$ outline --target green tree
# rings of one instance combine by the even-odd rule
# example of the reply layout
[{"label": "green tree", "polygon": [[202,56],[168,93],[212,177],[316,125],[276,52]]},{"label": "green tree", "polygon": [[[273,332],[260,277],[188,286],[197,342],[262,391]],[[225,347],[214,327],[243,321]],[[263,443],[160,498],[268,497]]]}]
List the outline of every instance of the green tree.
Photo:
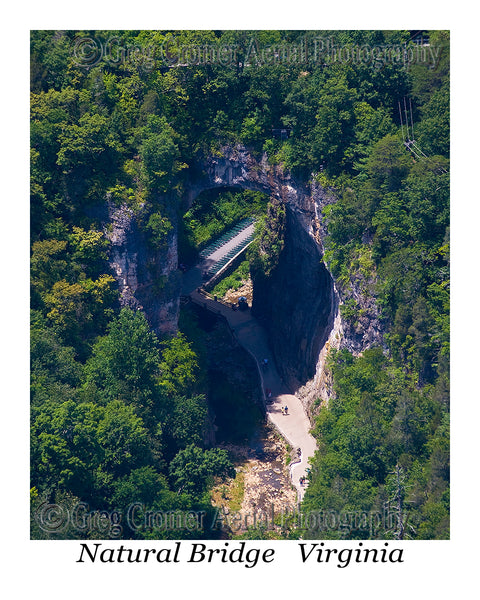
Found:
[{"label": "green tree", "polygon": [[173,178],[185,165],[179,161],[180,155],[180,151],[177,142],[178,136],[164,117],[159,117],[155,115],[148,115],[148,125],[143,129],[143,142],[140,151],[145,171],[145,178],[148,187],[153,190],[166,191],[173,180]]},{"label": "green tree", "polygon": [[165,496],[169,496],[169,488],[165,477],[157,472],[154,467],[150,465],[133,469],[126,475],[115,480],[113,484],[113,492],[110,506],[125,510],[130,505],[141,502],[147,506],[151,507],[157,502],[164,500]]},{"label": "green tree", "polygon": [[49,292],[45,294],[44,300],[47,311],[47,317],[54,326],[58,329],[66,343],[76,345],[84,357],[88,343],[98,330],[97,326],[104,327],[112,311],[111,306],[117,295],[114,285],[116,280],[110,275],[101,275],[97,280],[85,279],[80,279],[79,282],[69,283],[64,278],[56,282]]},{"label": "green tree", "polygon": [[192,495],[195,497],[199,497],[207,491],[208,487],[212,485],[214,476],[224,480],[229,477],[234,477],[235,473],[235,469],[229,459],[226,451],[222,449],[203,450],[192,443],[183,450],[180,450],[170,464],[170,474],[175,490]]},{"label": "green tree", "polygon": [[97,158],[104,152],[106,147],[105,140],[107,133],[107,122],[106,118],[100,115],[92,115],[86,114],[79,118],[79,125],[73,124],[59,137],[60,147],[57,157],[57,164],[67,170],[74,167],[83,162],[89,162]]},{"label": "green tree", "polygon": [[73,249],[73,261],[78,262],[84,268],[98,265],[98,262],[105,261],[107,257],[106,250],[108,243],[102,231],[96,231],[92,229],[86,232],[83,228],[74,226],[70,238],[70,242]]},{"label": "green tree", "polygon": [[66,490],[81,498],[90,498],[93,491],[93,472],[103,459],[101,443],[98,437],[98,427],[102,417],[103,409],[91,403],[80,403],[69,400],[57,405],[47,402],[35,409],[32,415],[31,436],[31,452],[32,482],[40,490],[52,494],[61,489]]},{"label": "green tree", "polygon": [[49,239],[45,240],[33,242],[30,265],[30,273],[33,291],[41,297],[58,281],[65,278],[70,272],[67,253],[67,242],[62,240]]},{"label": "green tree", "polygon": [[199,373],[199,367],[197,357],[185,335],[180,332],[169,340],[162,343],[161,361],[159,366],[160,374],[159,386],[168,394],[187,395],[196,392]]},{"label": "green tree", "polygon": [[410,163],[408,155],[405,151],[398,137],[394,135],[388,134],[374,145],[366,163],[366,170],[374,186],[379,190],[386,192],[391,192],[399,189],[404,178],[408,173]]},{"label": "green tree", "polygon": [[109,323],[106,335],[98,340],[93,348],[92,354],[85,366],[85,382],[84,391],[88,396],[98,390],[103,402],[119,398],[127,402],[136,403],[137,407],[151,410],[152,406],[155,383],[159,365],[159,353],[158,340],[154,332],[150,328],[143,313],[129,308],[123,308],[118,316]]},{"label": "green tree", "polygon": [[133,407],[127,405],[119,400],[113,400],[106,405],[103,417],[99,422],[97,431],[98,441],[102,450],[102,459],[101,464],[103,470],[116,476],[123,476],[132,469],[146,465],[149,461],[149,445],[148,434],[140,417],[135,414]]},{"label": "green tree", "polygon": [[149,233],[148,239],[150,244],[157,248],[162,248],[166,247],[168,234],[173,228],[172,224],[167,217],[162,216],[159,212],[152,213],[148,220],[146,227]]},{"label": "green tree", "polygon": [[80,384],[83,371],[82,365],[77,361],[75,348],[65,346],[56,332],[48,326],[45,319],[38,313],[32,311],[31,320],[30,349],[32,407],[49,400],[55,403],[60,403],[71,397],[77,397],[77,388]]}]

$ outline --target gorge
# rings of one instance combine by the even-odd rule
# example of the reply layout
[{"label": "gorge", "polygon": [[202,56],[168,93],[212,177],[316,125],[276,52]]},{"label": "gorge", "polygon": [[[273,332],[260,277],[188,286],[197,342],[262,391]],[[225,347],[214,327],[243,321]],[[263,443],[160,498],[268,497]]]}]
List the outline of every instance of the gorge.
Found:
[{"label": "gorge", "polygon": [[[345,338],[339,311],[340,297],[331,274],[323,261],[322,237],[326,232],[322,219],[322,210],[327,204],[335,202],[333,194],[314,181],[307,183],[296,180],[279,166],[270,165],[265,154],[258,158],[243,147],[226,147],[222,156],[211,157],[191,170],[192,174],[184,187],[182,212],[191,207],[201,192],[212,189],[244,189],[264,192],[286,210],[282,232],[271,231],[272,236],[283,236],[283,246],[275,266],[267,277],[253,275],[253,295],[252,314],[267,334],[269,350],[274,361],[273,371],[266,377],[267,385],[274,388],[274,405],[267,408],[268,418],[299,454],[299,465],[291,465],[291,478],[301,499],[303,491],[300,481],[307,473],[309,459],[314,455],[315,443],[309,432],[310,425],[304,414],[313,416],[312,404],[328,403],[332,389],[324,368],[327,349],[349,343]],[[110,230],[107,234],[111,243],[110,263],[116,275],[123,305],[143,309],[152,328],[160,335],[175,333],[178,325],[181,276],[178,270],[178,221],[174,221],[174,229],[169,233],[167,246],[154,252],[137,223],[139,217],[124,206],[109,210]],[[260,364],[261,359],[258,348],[240,337],[239,341]],[[289,404],[292,416],[288,424],[280,418],[280,402]],[[367,344],[357,343],[357,350],[362,350]],[[380,335],[376,330],[374,337],[377,342]],[[272,226],[267,215],[267,227]]]},{"label": "gorge", "polygon": [[[335,200],[334,196],[315,182],[308,184],[296,181],[279,167],[270,165],[265,154],[258,160],[244,148],[225,148],[223,157],[211,157],[192,171],[196,174],[185,186],[184,208],[190,207],[198,195],[205,190],[215,188],[237,188],[264,191],[286,206],[285,244],[277,266],[267,280],[254,284],[253,312],[267,328],[271,348],[280,372],[287,385],[293,390],[298,389],[316,376],[320,352],[330,336],[339,308],[339,296],[330,273],[322,261],[322,208]],[[178,320],[180,290],[177,253],[178,230],[176,225],[169,234],[167,247],[159,251],[152,251],[145,236],[138,226],[138,217],[126,207],[110,207],[109,216],[111,227],[107,234],[111,244],[110,263],[117,279],[123,305],[143,309],[152,327],[160,334],[175,332]],[[308,394],[309,402],[319,390],[318,386]],[[164,283],[160,290],[156,283],[160,278]]]},{"label": "gorge", "polygon": [[[114,65],[103,57],[94,64],[79,64],[69,51],[81,39],[75,31],[31,31],[31,487],[33,538],[80,536],[74,527],[51,533],[35,511],[45,504],[89,503],[93,510],[116,510],[138,501],[153,510],[204,510],[208,515],[234,488],[237,511],[240,497],[259,502],[241,491],[261,480],[273,490],[294,494],[286,467],[297,477],[311,451],[294,439],[296,414],[316,445],[301,511],[395,510],[399,519],[367,533],[359,523],[350,535],[442,539],[449,536],[449,297],[449,32],[431,30],[426,38],[409,31],[329,31],[337,47],[402,45],[407,53],[428,43],[442,50],[433,65],[321,63],[262,64],[243,60],[251,31],[122,31],[118,37],[128,47],[152,47],[152,69],[146,70],[139,56],[126,55]],[[238,50],[235,64],[164,65],[160,49],[173,35],[183,44],[233,45]],[[224,444],[246,445],[243,433],[256,411],[262,424],[266,414],[282,435],[269,426],[261,476],[248,478]],[[310,39],[311,31],[256,31],[259,46]],[[347,531],[303,533],[295,525],[275,532],[277,536],[345,536]],[[165,535],[165,531],[128,532],[136,538]],[[200,268],[197,258],[210,246],[215,249]],[[112,32],[91,32],[106,42]],[[228,439],[229,426],[235,427],[236,439]],[[234,230],[228,250],[221,245]],[[204,323],[213,317],[215,324],[210,332]],[[268,356],[269,371],[258,368]],[[190,274],[201,275],[191,287]]]}]

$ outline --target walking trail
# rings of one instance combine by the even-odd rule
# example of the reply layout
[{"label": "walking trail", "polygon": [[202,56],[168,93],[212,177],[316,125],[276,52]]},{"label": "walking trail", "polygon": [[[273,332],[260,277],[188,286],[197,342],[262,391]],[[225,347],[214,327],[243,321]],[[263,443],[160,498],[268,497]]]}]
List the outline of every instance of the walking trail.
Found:
[{"label": "walking trail", "polygon": [[[278,373],[267,340],[265,331],[258,321],[252,316],[250,310],[243,311],[235,310],[221,302],[213,300],[200,290],[202,283],[202,271],[205,267],[205,263],[201,263],[184,274],[183,283],[183,294],[190,297],[192,301],[215,313],[223,316],[228,322],[238,341],[255,359],[258,365],[262,383],[263,390],[271,390],[271,397],[267,398],[266,409],[268,418],[292,447],[298,449],[298,461],[291,464],[290,470],[291,480],[297,491],[299,502],[303,499],[304,492],[307,484],[300,484],[300,478],[305,477],[308,481],[308,473],[309,459],[313,456],[316,449],[316,441],[310,433],[310,423],[301,401],[294,395],[290,391]],[[265,358],[269,361],[266,368],[262,367]],[[288,406],[288,411],[285,415],[281,409]]]}]

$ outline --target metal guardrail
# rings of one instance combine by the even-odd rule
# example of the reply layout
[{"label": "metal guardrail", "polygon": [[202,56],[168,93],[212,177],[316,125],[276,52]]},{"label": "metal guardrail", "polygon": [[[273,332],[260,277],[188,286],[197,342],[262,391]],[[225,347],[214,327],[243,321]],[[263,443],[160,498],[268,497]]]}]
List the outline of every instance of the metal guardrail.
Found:
[{"label": "metal guardrail", "polygon": [[220,270],[246,248],[254,238],[254,234],[252,233],[233,248],[206,271],[207,276],[210,278],[217,274]]},{"label": "metal guardrail", "polygon": [[200,258],[206,258],[221,247],[229,242],[237,235],[242,231],[251,225],[255,220],[251,217],[247,217],[249,218],[244,219],[237,224],[211,243],[199,253]]}]

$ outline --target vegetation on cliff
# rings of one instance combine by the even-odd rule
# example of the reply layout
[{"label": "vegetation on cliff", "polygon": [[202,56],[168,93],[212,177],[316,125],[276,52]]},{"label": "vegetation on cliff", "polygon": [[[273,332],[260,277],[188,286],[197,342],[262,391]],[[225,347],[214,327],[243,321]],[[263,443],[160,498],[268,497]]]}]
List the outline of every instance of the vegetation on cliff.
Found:
[{"label": "vegetation on cliff", "polygon": [[[87,502],[91,510],[111,510],[138,502],[151,511],[211,511],[208,491],[214,480],[233,474],[227,454],[207,444],[208,387],[203,350],[191,330],[161,341],[150,329],[142,313],[119,307],[117,286],[106,261],[109,247],[100,217],[107,198],[142,214],[139,223],[155,249],[164,249],[182,216],[182,194],[189,173],[201,159],[218,153],[223,145],[245,144],[254,153],[266,152],[271,163],[282,163],[304,181],[315,179],[333,188],[339,200],[323,214],[328,229],[325,260],[339,284],[345,302],[342,315],[355,324],[363,309],[352,293],[352,281],[364,278],[382,313],[386,348],[374,348],[356,358],[345,350],[329,356],[335,394],[330,407],[321,410],[315,426],[319,447],[304,505],[305,510],[374,511],[393,506],[401,517],[396,525],[373,532],[378,537],[442,538],[448,536],[448,436],[449,250],[448,233],[449,83],[448,34],[430,31],[431,53],[412,42],[408,31],[177,31],[108,31],[80,32],[32,31],[31,38],[31,248],[32,498],[36,507],[42,500],[72,506],[78,501]],[[230,223],[266,205],[260,196],[230,193],[227,203],[207,195],[186,217],[179,241],[193,258],[197,247]],[[284,206],[271,204],[251,267],[267,281],[283,248]],[[122,532],[130,537],[201,537],[205,530],[144,528]],[[403,144],[399,107],[406,97],[415,133],[416,153],[409,152]],[[374,60],[353,61],[355,48],[401,48]],[[320,38],[330,48],[317,60],[302,60],[300,49]],[[223,60],[192,60],[194,48],[230,48]],[[97,56],[82,54],[79,41],[96,40]],[[298,48],[297,59],[284,59],[284,48]],[[32,536],[52,535],[34,523]],[[310,532],[310,536],[339,536],[344,532]],[[84,537],[83,531],[64,530],[62,536]],[[370,536],[361,529],[348,532],[348,536]]]},{"label": "vegetation on cliff", "polygon": [[[311,533],[320,537],[366,537],[418,539],[443,539],[449,536],[449,178],[448,170],[449,92],[448,46],[444,45],[440,63],[434,71],[418,64],[408,73],[406,94],[413,98],[418,147],[409,155],[391,120],[382,137],[371,135],[362,144],[362,157],[356,163],[352,174],[343,173],[337,180],[338,202],[324,210],[328,231],[325,259],[335,277],[345,303],[341,308],[342,316],[356,326],[365,309],[358,294],[360,281],[376,299],[385,332],[385,350],[372,349],[355,358],[347,351],[331,352],[328,366],[333,376],[334,396],[328,408],[321,409],[316,425],[319,452],[313,463],[311,481],[304,504],[305,511],[318,509],[391,515],[373,533],[366,528]],[[447,42],[445,33],[432,31],[431,43]]]}]

